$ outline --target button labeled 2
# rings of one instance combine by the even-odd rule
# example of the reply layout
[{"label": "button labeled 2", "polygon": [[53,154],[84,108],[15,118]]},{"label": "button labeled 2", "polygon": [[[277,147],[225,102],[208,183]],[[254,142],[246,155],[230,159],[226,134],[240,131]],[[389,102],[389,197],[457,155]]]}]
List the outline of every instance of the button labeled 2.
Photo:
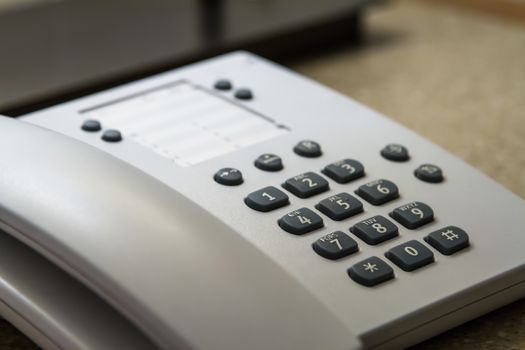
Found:
[{"label": "button labeled 2", "polygon": [[303,198],[307,198],[314,195],[328,190],[329,186],[328,182],[324,178],[317,174],[313,172],[307,172],[296,176],[289,179],[282,185],[284,188],[298,197]]}]

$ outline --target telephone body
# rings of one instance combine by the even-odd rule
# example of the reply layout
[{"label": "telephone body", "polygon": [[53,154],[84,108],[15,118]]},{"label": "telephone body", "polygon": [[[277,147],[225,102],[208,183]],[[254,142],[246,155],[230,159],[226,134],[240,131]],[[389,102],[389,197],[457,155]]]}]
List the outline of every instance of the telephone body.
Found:
[{"label": "telephone body", "polygon": [[[0,118],[0,241],[0,313],[46,349],[390,349],[408,346],[517,299],[525,296],[525,202],[486,176],[416,134],[356,102],[284,68],[246,52],[235,52],[13,119]],[[369,244],[348,229],[377,214],[398,226],[398,235],[377,244]],[[468,234],[469,244],[451,255],[444,254],[426,241],[428,233],[454,224]],[[370,287],[349,277],[349,269],[375,255],[392,270],[389,279]],[[333,219],[318,210],[321,200],[345,192],[362,203],[361,212],[343,220]],[[333,260],[319,255],[312,247],[319,239],[337,230],[357,244],[352,254]],[[409,272],[394,260],[395,248],[415,240],[434,256],[431,262]],[[420,227],[409,229],[392,216],[395,209],[408,203],[424,203],[433,209],[433,219]],[[342,184],[320,171],[330,164],[350,157],[364,166],[363,176]],[[261,211],[247,205],[248,195],[271,186],[289,198],[282,206]],[[388,179],[400,192],[388,202],[380,205],[356,190],[378,179]],[[285,221],[306,208],[324,223],[306,234],[291,234]],[[303,195],[289,179],[302,181],[311,171],[327,184],[322,193]],[[416,167],[429,163],[440,166],[445,177],[438,183],[426,182],[413,175]],[[379,153],[389,143],[401,143],[411,154],[403,161],[391,161]],[[281,167],[268,172],[253,164],[260,155],[276,155],[282,162]],[[315,156],[299,146],[321,147]],[[416,248],[404,246],[409,255],[418,255]],[[85,125],[86,119],[101,125]],[[379,267],[368,265],[369,273]]]}]

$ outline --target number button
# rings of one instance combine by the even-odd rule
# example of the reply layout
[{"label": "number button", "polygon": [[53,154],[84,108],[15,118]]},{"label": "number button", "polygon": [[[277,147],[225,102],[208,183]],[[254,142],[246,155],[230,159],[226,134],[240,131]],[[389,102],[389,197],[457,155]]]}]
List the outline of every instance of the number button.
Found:
[{"label": "number button", "polygon": [[373,181],[364,185],[360,186],[356,192],[358,195],[370,203],[374,205],[380,205],[397,198],[399,194],[397,186],[393,182],[383,179]]},{"label": "number button", "polygon": [[350,228],[350,231],[362,240],[371,245],[375,245],[392,238],[398,236],[398,227],[383,216],[378,215],[362,221],[356,224]]},{"label": "number button", "polygon": [[385,262],[381,259],[375,256],[373,256],[365,260],[359,262],[351,267],[347,272],[351,279],[360,284],[366,286],[373,286],[386,281],[394,278],[394,273],[392,268]]},{"label": "number button", "polygon": [[386,159],[393,161],[400,162],[407,161],[409,158],[409,154],[407,148],[401,145],[397,144],[388,144],[380,152],[382,156]]},{"label": "number button", "polygon": [[450,255],[456,252],[469,246],[469,236],[465,231],[458,227],[454,226],[449,226],[433,232],[428,235],[424,238],[426,242],[436,249],[441,253],[445,255]]},{"label": "number button", "polygon": [[421,226],[430,222],[434,220],[434,214],[432,209],[427,205],[423,203],[419,202],[412,202],[402,206],[395,209],[390,214],[390,216],[407,228],[410,229],[415,229]]},{"label": "number button", "polygon": [[303,140],[298,143],[293,149],[295,153],[301,156],[311,158],[318,157],[322,155],[322,153],[321,146],[316,142],[309,140]]},{"label": "number button", "polygon": [[363,205],[359,200],[347,193],[344,192],[327,198],[323,200],[316,205],[316,208],[324,214],[334,220],[339,221],[362,212],[363,210]]},{"label": "number button", "polygon": [[333,260],[338,259],[356,252],[358,251],[358,246],[357,242],[347,235],[341,231],[337,231],[328,234],[322,237],[313,243],[312,246],[315,252],[325,258]]},{"label": "number button", "polygon": [[326,175],[335,181],[339,183],[347,183],[360,177],[364,176],[364,169],[363,165],[359,162],[355,160],[349,159],[345,159],[328,165],[321,171]]},{"label": "number button", "polygon": [[302,208],[287,214],[280,219],[279,218],[278,224],[282,229],[288,232],[293,234],[300,235],[307,233],[324,226],[322,218],[317,214],[311,210],[307,208]]},{"label": "number button", "polygon": [[307,198],[319,193],[329,190],[329,184],[324,178],[317,174],[312,172],[308,172],[294,177],[287,180],[282,186],[287,190],[297,196],[301,198]]},{"label": "number button", "polygon": [[269,186],[254,192],[250,193],[244,200],[247,206],[255,210],[263,212],[267,212],[284,206],[289,204],[289,198],[285,193],[278,189],[272,186]]},{"label": "number button", "polygon": [[431,263],[434,261],[434,255],[430,250],[421,243],[415,240],[412,240],[392,248],[384,254],[386,257],[398,266],[405,271],[412,271]]}]

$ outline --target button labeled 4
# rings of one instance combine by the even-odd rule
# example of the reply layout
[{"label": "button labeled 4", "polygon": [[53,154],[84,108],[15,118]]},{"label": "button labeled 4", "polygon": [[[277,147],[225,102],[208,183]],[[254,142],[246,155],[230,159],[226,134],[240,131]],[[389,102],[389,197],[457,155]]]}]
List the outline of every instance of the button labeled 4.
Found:
[{"label": "button labeled 4", "polygon": [[300,235],[307,233],[324,226],[322,218],[317,214],[311,210],[307,208],[301,208],[287,214],[280,219],[279,218],[278,224],[282,229],[288,232],[293,234]]}]

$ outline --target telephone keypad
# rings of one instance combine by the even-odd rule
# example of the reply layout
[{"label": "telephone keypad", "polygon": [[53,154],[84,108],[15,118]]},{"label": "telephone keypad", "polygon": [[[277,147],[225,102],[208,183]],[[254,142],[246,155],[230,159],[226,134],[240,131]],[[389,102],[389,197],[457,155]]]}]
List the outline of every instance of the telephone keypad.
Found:
[{"label": "telephone keypad", "polygon": [[384,254],[385,256],[403,270],[406,271],[412,271],[431,263],[434,262],[434,256],[431,250],[418,241],[412,240],[392,248]]},{"label": "telephone keypad", "polygon": [[436,249],[441,253],[445,255],[450,255],[456,252],[469,246],[469,237],[467,233],[459,227],[453,226],[448,226],[439,230],[432,232],[423,239],[429,244]]},{"label": "telephone keypad", "polygon": [[376,245],[380,243],[395,237],[398,236],[398,227],[383,216],[377,215],[367,219],[359,222],[349,229],[355,235],[368,244],[372,245]]},{"label": "telephone keypad", "polygon": [[347,270],[347,272],[351,279],[360,284],[366,286],[371,287],[394,278],[394,273],[392,268],[384,261],[376,256],[372,256],[355,264]]},{"label": "telephone keypad", "polygon": [[308,140],[302,140],[293,149],[295,153],[303,157],[312,158],[318,157],[322,155],[322,152],[320,144],[314,141]]},{"label": "telephone keypad", "polygon": [[346,234],[341,231],[336,231],[323,236],[313,243],[312,246],[315,252],[319,254],[319,255],[328,259],[335,260],[349,255],[358,251],[358,246],[357,242]]},{"label": "telephone keypad", "polygon": [[307,233],[324,226],[322,218],[317,214],[311,210],[303,207],[297,210],[291,212],[285,215],[278,221],[278,225],[284,230],[288,232],[293,234],[300,235]]},{"label": "telephone keypad", "polygon": [[390,213],[390,216],[407,228],[410,229],[415,229],[421,226],[430,222],[434,220],[434,214],[432,208],[425,204],[420,202],[412,202],[394,209],[394,211]]},{"label": "telephone keypad", "polygon": [[343,192],[336,195],[331,196],[323,200],[316,205],[316,209],[317,209],[332,219],[338,221],[345,219],[362,212],[363,210],[363,206],[361,202],[357,199],[346,192]]},{"label": "telephone keypad", "polygon": [[395,199],[399,196],[398,187],[392,182],[388,180],[382,179],[370,182],[359,187],[355,194],[357,194],[368,202],[374,205],[380,205]]},{"label": "telephone keypad", "polygon": [[364,176],[364,168],[362,164],[358,161],[351,159],[344,159],[337,162],[332,163],[326,166],[322,171],[326,176],[339,183],[343,184],[359,178]]},{"label": "telephone keypad", "polygon": [[263,212],[267,212],[284,206],[289,204],[289,197],[285,193],[278,189],[272,186],[269,186],[254,192],[250,193],[245,199],[246,205],[255,210]]},{"label": "telephone keypad", "polygon": [[324,178],[317,174],[312,172],[307,172],[296,176],[289,179],[282,185],[284,188],[298,197],[303,198],[307,198],[317,194],[328,190],[329,186],[328,182]]}]

